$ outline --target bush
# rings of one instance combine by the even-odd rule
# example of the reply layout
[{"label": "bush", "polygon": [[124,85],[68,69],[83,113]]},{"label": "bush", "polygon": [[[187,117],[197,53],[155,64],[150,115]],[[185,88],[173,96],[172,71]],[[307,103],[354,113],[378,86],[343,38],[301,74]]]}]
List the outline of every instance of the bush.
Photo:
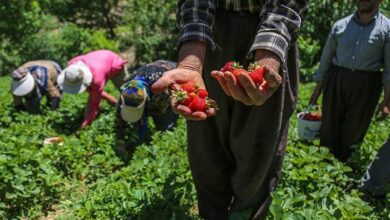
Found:
[{"label": "bush", "polygon": [[22,64],[21,62],[25,62],[29,60],[44,59],[50,59],[56,61],[62,65],[66,65],[67,61],[74,56],[94,50],[99,49],[108,49],[114,51],[119,51],[114,41],[110,40],[105,37],[105,32],[101,30],[95,31],[91,31],[77,26],[71,23],[67,23],[63,25],[56,23],[61,26],[54,28],[50,28],[50,27],[28,37],[20,47],[15,56],[20,58],[21,61],[15,64]]},{"label": "bush", "polygon": [[166,0],[139,0],[137,1],[130,1],[126,9],[125,19],[128,23],[116,29],[117,36],[120,42],[121,48],[126,48],[132,46],[134,46],[136,50],[136,64],[140,64],[150,62],[157,59],[168,59],[176,61],[177,57],[177,42],[179,33],[176,24],[176,1]]},{"label": "bush", "polygon": [[309,37],[307,37],[299,36],[298,40],[298,44],[300,55],[300,63],[301,67],[300,72],[300,81],[303,82],[307,82],[312,81],[312,77],[314,73],[317,69],[319,65],[319,63],[315,56],[315,54],[319,53],[321,48],[318,41],[314,40]]}]

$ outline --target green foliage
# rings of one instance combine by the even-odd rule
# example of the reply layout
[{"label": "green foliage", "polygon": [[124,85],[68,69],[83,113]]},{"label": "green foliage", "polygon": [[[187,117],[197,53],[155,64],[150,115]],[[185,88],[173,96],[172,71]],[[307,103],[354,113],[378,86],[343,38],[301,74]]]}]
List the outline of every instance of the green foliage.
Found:
[{"label": "green foliage", "polygon": [[131,0],[126,8],[125,19],[128,23],[117,28],[116,32],[122,47],[134,46],[136,50],[137,64],[150,62],[156,59],[165,59],[176,60],[177,54],[177,50],[178,30],[176,26],[176,1],[166,0],[163,1],[159,0]]},{"label": "green foliage", "polygon": [[[386,219],[390,218],[389,199],[384,203],[367,203],[361,199],[362,193],[356,190],[356,183],[361,177],[368,164],[374,157],[378,149],[386,139],[388,134],[388,129],[382,127],[389,122],[389,118],[385,123],[373,123],[363,143],[345,165],[334,158],[327,148],[319,147],[318,139],[312,142],[301,141],[297,135],[297,118],[293,115],[290,122],[290,127],[286,157],[284,162],[283,171],[283,177],[276,191],[272,194],[273,202],[270,208],[270,219],[365,219]],[[308,84],[302,84],[300,91],[300,96],[297,107],[297,112],[301,112],[307,105],[310,94],[314,87],[313,83]]]},{"label": "green foliage", "polygon": [[39,28],[43,25],[42,20],[40,17],[41,9],[38,1],[34,0],[17,1],[13,0],[2,0],[0,7],[0,39],[6,39],[14,43],[19,43],[23,41],[25,37],[39,30]]},{"label": "green foliage", "polygon": [[122,22],[123,16],[122,9],[127,3],[126,1],[112,0],[97,0],[93,1],[85,0],[47,0],[42,2],[43,7],[48,11],[53,14],[60,18],[61,21],[65,21],[74,23],[82,27],[93,29],[104,29],[109,33],[110,38],[115,38],[114,28]]},{"label": "green foliage", "polygon": [[[74,204],[75,215],[85,219],[123,219],[128,217],[138,219],[171,219],[175,217],[181,219],[185,218],[189,219],[191,214],[187,212],[193,204],[194,199],[194,188],[188,166],[188,161],[181,158],[186,158],[186,152],[182,150],[186,147],[186,135],[184,129],[177,129],[173,132],[156,133],[151,144],[138,146],[129,165],[125,168],[114,173],[107,178],[97,181],[95,185],[91,187],[89,193],[82,197],[81,200]],[[183,120],[180,125],[183,126]]]},{"label": "green foliage", "polygon": [[[3,18],[0,22],[0,36],[3,36],[0,40],[0,58],[1,74],[6,74],[19,65],[30,60],[41,59],[51,59],[59,62],[64,66],[71,57],[97,49],[109,49],[117,52],[119,51],[117,43],[113,40],[108,39],[106,33],[110,29],[85,29],[73,23],[60,22],[58,18],[45,12],[45,2],[31,1],[17,1],[16,5],[0,5],[0,13]],[[21,18],[14,18],[14,15],[18,15],[22,12]],[[27,10],[25,12],[19,9]]]},{"label": "green foliage", "polygon": [[[100,117],[86,130],[77,131],[83,117],[86,94],[72,96],[65,95],[59,111],[53,113],[46,108],[42,115],[28,115],[24,113],[14,113],[11,107],[10,77],[2,77],[0,81],[0,147],[0,217],[6,219],[28,218],[34,219],[46,216],[66,219],[196,219],[196,198],[186,155],[186,128],[183,118],[173,132],[155,133],[151,142],[136,147],[129,164],[124,163],[115,152],[116,142],[113,129],[114,121],[114,109],[103,102]],[[83,1],[67,0],[29,0],[23,1],[3,0],[0,5],[0,65],[2,74],[6,74],[21,63],[35,59],[54,59],[64,66],[71,57],[91,50],[104,48],[119,52],[133,46],[136,51],[136,65],[162,58],[175,60],[177,55],[176,1],[138,0]],[[274,199],[270,209],[269,219],[390,219],[390,196],[385,203],[367,203],[359,198],[363,195],[353,187],[387,136],[389,120],[381,123],[373,123],[363,143],[346,164],[339,163],[325,148],[318,147],[318,140],[311,143],[299,141],[296,133],[297,119],[293,116],[291,120],[287,153],[282,178],[276,192],[272,195]],[[355,11],[352,1],[310,0],[309,10],[302,27],[302,33],[298,40],[300,51],[302,81],[310,81],[312,75],[318,66],[319,56],[333,22]],[[305,108],[314,84],[302,84],[297,107],[298,112]],[[63,145],[43,145],[43,138],[59,136],[65,139]],[[382,1],[382,11],[389,17],[390,1]],[[136,135],[130,126],[128,139],[132,140]],[[117,91],[109,84],[108,91],[117,95]]]},{"label": "green foliage", "polygon": [[38,31],[43,24],[43,21],[40,15],[41,11],[38,1],[32,0],[21,1],[5,0],[0,3],[0,61],[1,73],[9,71],[14,68],[15,64],[21,62],[19,45],[25,42],[28,36]]},{"label": "green foliage", "polygon": [[[64,219],[74,218],[89,219],[122,219],[129,215],[141,219],[155,219],[161,216],[165,219],[173,218],[186,219],[193,219],[192,209],[195,201],[195,190],[193,185],[186,158],[186,133],[184,120],[180,120],[178,129],[172,132],[156,133],[151,143],[137,146],[130,163],[126,165],[115,152],[114,115],[115,110],[106,103],[102,104],[102,112],[99,117],[90,127],[81,131],[77,130],[83,118],[84,107],[87,99],[87,94],[73,95],[65,94],[59,111],[54,112],[44,109],[42,115],[29,115],[24,112],[18,113],[14,112],[11,107],[10,78],[2,76],[0,84],[5,89],[0,92],[0,168],[0,215],[6,219],[27,217],[32,218],[48,215],[57,210]],[[43,139],[57,135],[64,139],[63,145],[43,145]],[[108,84],[107,92],[118,95],[112,84]],[[129,130],[130,137],[136,135],[136,131]]]},{"label": "green foliage", "polygon": [[[171,132],[156,132],[151,142],[136,146],[130,162],[125,164],[115,152],[114,109],[104,102],[102,106],[102,114],[88,129],[76,131],[82,120],[87,94],[75,95],[65,95],[59,111],[52,112],[45,108],[42,115],[28,115],[24,113],[14,113],[11,107],[11,97],[9,93],[10,79],[2,77],[0,81],[1,88],[6,88],[0,94],[0,160],[0,215],[7,219],[14,218],[37,218],[41,216],[55,216],[60,219],[196,219],[196,195],[189,168],[186,152],[186,132],[184,119],[180,119],[178,127]],[[375,155],[388,133],[386,123],[373,123],[363,144],[346,165],[337,161],[326,148],[318,147],[318,140],[312,143],[300,141],[296,132],[297,122],[296,117],[292,116],[290,126],[287,152],[283,169],[283,176],[273,197],[273,201],[268,219],[389,219],[390,196],[385,204],[368,203],[360,199],[361,195],[352,184],[361,177],[366,166]],[[302,84],[297,112],[304,108],[314,84]],[[42,145],[43,139],[52,136],[60,136],[65,140],[63,145]],[[118,95],[113,86],[109,83],[107,91]],[[135,135],[135,131],[129,130],[129,135]]]},{"label": "green foliage", "polygon": [[332,0],[316,0],[314,1],[309,1],[309,5],[308,12],[305,17],[303,23],[301,32],[303,36],[318,40],[319,41],[319,45],[323,46],[330,30],[334,22],[352,13],[355,9],[355,5],[352,1]]},{"label": "green foliage", "polygon": [[[41,59],[49,59],[54,60],[65,66],[67,61],[74,56],[94,50],[99,49],[108,49],[114,51],[118,51],[118,49],[115,42],[106,38],[103,30],[93,32],[80,28],[70,22],[69,24],[65,24],[60,27],[52,28],[49,23],[46,29],[32,35],[29,35],[23,43],[13,50],[8,53],[13,53],[13,56],[8,56],[4,53],[4,58],[8,57],[10,58],[17,57],[20,59],[8,60],[9,68],[5,68],[8,72],[22,64],[23,61]],[[9,46],[4,49],[13,48]],[[53,21],[54,25],[58,25],[58,24]]]},{"label": "green foliage", "polygon": [[319,65],[319,63],[317,59],[316,61],[314,54],[318,54],[319,53],[321,48],[318,41],[313,40],[310,38],[305,38],[301,35],[298,39],[298,44],[300,55],[300,65],[301,63],[300,70],[300,81],[302,82],[306,82],[311,81],[311,79],[313,75],[317,69]]}]

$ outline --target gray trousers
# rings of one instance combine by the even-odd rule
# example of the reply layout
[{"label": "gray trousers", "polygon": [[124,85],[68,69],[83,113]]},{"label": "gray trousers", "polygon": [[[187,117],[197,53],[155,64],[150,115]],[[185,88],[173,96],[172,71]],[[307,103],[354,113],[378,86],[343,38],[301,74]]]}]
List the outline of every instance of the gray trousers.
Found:
[{"label": "gray trousers", "polygon": [[377,154],[375,158],[368,167],[364,175],[361,180],[361,185],[360,183],[359,188],[363,189],[370,192],[374,195],[378,196],[382,196],[390,192],[390,167],[389,163],[390,159],[390,135],[388,140],[382,145]]},{"label": "gray trousers", "polygon": [[[294,109],[298,84],[298,74],[296,62],[296,47],[292,46],[288,58],[280,72],[283,76],[283,81],[279,88],[263,106],[247,106],[226,95],[216,80],[210,76],[210,72],[220,68],[228,61],[235,60],[246,66],[249,62],[246,57],[254,38],[259,20],[258,15],[249,15],[217,10],[213,32],[215,41],[219,47],[214,51],[208,50],[206,55],[203,78],[211,98],[217,101],[220,109],[215,117],[211,117],[204,121],[188,121],[188,151],[190,166],[197,191],[200,216],[205,219],[227,219],[230,213],[243,212],[249,213],[247,218],[261,219],[266,217],[271,199],[270,192],[274,190],[279,177],[284,156],[288,126],[288,121]],[[287,63],[290,71],[287,73]]]}]

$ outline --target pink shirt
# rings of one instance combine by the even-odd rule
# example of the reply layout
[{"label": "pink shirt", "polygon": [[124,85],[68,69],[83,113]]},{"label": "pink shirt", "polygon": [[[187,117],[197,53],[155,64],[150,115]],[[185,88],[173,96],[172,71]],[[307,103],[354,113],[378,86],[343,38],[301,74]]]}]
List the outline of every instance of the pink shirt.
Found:
[{"label": "pink shirt", "polygon": [[104,87],[107,81],[114,76],[120,73],[124,68],[124,64],[128,63],[118,55],[111,51],[107,50],[97,50],[89,53],[72,58],[68,63],[69,66],[77,61],[81,61],[85,63],[89,68],[93,75],[93,79],[91,84],[87,90],[89,93],[88,105],[85,118],[83,123],[90,124],[97,116],[99,112],[100,107],[100,103],[104,92]]}]

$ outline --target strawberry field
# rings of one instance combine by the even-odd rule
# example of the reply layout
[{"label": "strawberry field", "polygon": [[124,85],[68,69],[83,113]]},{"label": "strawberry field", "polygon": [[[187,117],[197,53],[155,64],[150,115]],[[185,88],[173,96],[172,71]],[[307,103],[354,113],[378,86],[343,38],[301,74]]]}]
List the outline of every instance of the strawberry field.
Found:
[{"label": "strawberry field", "polygon": [[[21,218],[36,219],[197,219],[196,195],[188,165],[186,153],[186,128],[184,119],[180,119],[179,125],[171,132],[154,132],[152,142],[134,146],[134,152],[129,163],[124,163],[115,152],[115,136],[113,130],[114,109],[104,102],[101,115],[87,130],[76,131],[82,119],[84,106],[86,99],[85,95],[65,96],[58,112],[52,112],[47,109],[40,115],[31,115],[13,112],[11,106],[10,83],[9,77],[2,77],[0,83],[2,90],[0,97],[0,214],[3,219],[17,219]],[[346,164],[338,162],[325,148],[319,147],[317,142],[309,143],[298,140],[296,129],[296,117],[292,117],[289,135],[288,150],[283,169],[283,177],[277,190],[273,195],[274,199],[270,209],[269,219],[390,219],[390,194],[386,201],[365,201],[361,199],[362,193],[356,190],[354,182],[360,178],[366,166],[387,137],[389,120],[373,123],[362,146]],[[302,109],[310,95],[313,84],[302,84],[298,109]],[[57,144],[47,145],[43,144],[44,138],[58,136],[64,139],[63,145]],[[135,133],[128,129],[129,140],[135,137]],[[112,84],[108,89],[114,93]]]},{"label": "strawberry field", "polygon": [[[186,128],[185,120],[180,118],[178,125],[172,132],[153,132],[152,139],[149,143],[137,144],[137,133],[129,127],[126,139],[132,150],[130,162],[124,162],[115,150],[116,144],[114,129],[114,108],[103,102],[101,114],[93,124],[84,130],[77,130],[83,118],[87,94],[65,95],[58,112],[52,112],[45,108],[40,116],[14,112],[12,108],[11,78],[7,75],[18,65],[30,60],[43,59],[52,59],[64,66],[71,57],[97,49],[108,49],[116,52],[128,60],[132,68],[159,59],[177,60],[177,39],[179,32],[175,19],[177,0],[47,0],[43,1],[33,0],[16,1],[12,0],[2,0],[0,8],[0,114],[0,219],[181,219],[197,219],[196,195],[187,159]],[[363,143],[346,163],[338,162],[326,149],[318,146],[318,140],[311,142],[301,141],[297,135],[297,120],[294,114],[290,122],[287,152],[283,168],[283,176],[273,197],[268,218],[280,220],[365,219],[390,219],[390,194],[383,200],[363,199],[363,194],[356,189],[357,182],[381,145],[388,138],[390,119],[372,123]],[[355,10],[354,5],[349,1],[311,0],[297,43],[300,49],[301,73],[301,84],[296,114],[306,107],[313,88],[312,75],[318,67],[321,51],[332,24]],[[390,1],[381,1],[381,13],[390,17]],[[61,137],[64,144],[43,144],[44,140],[50,137]],[[112,94],[119,95],[110,83],[106,89]],[[150,120],[152,131],[154,125]]]}]

